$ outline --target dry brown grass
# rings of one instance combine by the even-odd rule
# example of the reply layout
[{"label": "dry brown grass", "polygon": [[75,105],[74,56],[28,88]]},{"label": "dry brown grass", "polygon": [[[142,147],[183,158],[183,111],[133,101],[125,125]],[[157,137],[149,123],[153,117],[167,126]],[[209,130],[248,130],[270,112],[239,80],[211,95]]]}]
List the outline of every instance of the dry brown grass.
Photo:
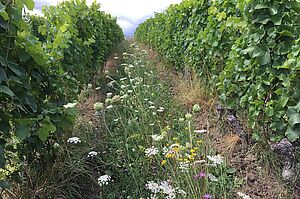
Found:
[{"label": "dry brown grass", "polygon": [[200,80],[194,77],[193,80],[179,79],[178,79],[177,83],[174,88],[175,94],[176,92],[175,99],[175,100],[187,107],[191,107],[195,104],[199,104],[202,106],[206,106],[211,107],[213,103],[214,99],[209,96],[208,95],[203,85]]},{"label": "dry brown grass", "polygon": [[240,141],[240,137],[236,134],[229,134],[224,136],[220,139],[220,140],[218,144],[218,148],[219,150],[227,153],[227,155],[231,154],[232,152],[235,148],[239,142]]}]

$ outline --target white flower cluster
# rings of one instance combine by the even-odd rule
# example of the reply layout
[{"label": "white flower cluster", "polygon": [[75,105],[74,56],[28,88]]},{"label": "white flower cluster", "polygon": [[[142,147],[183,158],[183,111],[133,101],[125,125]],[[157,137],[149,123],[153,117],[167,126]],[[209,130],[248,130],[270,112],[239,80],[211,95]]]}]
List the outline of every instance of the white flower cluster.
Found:
[{"label": "white flower cluster", "polygon": [[176,194],[184,195],[185,197],[186,193],[186,192],[178,188],[175,188],[170,185],[167,181],[163,181],[159,183],[154,182],[152,181],[148,181],[145,186],[146,189],[151,191],[152,195],[151,195],[150,199],[154,199],[158,197],[156,195],[161,192],[162,193],[168,195],[164,198],[168,199],[172,199],[176,198]]},{"label": "white flower cluster", "polygon": [[214,182],[218,182],[218,181],[217,177],[210,173],[208,173],[207,176],[210,181]]},{"label": "white flower cluster", "polygon": [[93,157],[98,155],[98,152],[94,151],[90,151],[87,156],[88,157]]},{"label": "white flower cluster", "polygon": [[69,103],[65,105],[62,106],[67,109],[68,108],[72,108],[76,106],[77,105],[76,101],[75,103]]},{"label": "white flower cluster", "polygon": [[211,161],[212,161],[212,164],[209,165],[212,166],[216,167],[218,165],[222,164],[224,162],[223,157],[219,154],[215,156],[209,156],[208,154],[207,158]]},{"label": "white flower cluster", "polygon": [[243,199],[251,199],[251,197],[250,196],[245,194],[241,192],[237,192],[237,195],[241,197]]},{"label": "white flower cluster", "polygon": [[180,172],[184,173],[188,173],[189,171],[190,164],[189,163],[181,162],[179,164],[179,168]]},{"label": "white flower cluster", "polygon": [[162,107],[158,107],[160,108],[156,111],[159,112],[164,112],[164,108]]},{"label": "white flower cluster", "polygon": [[107,175],[103,175],[98,178],[98,183],[100,186],[107,185],[108,185],[109,182],[114,180],[111,179],[111,176]]},{"label": "white flower cluster", "polygon": [[157,147],[156,149],[153,145],[151,148],[147,148],[145,151],[146,156],[151,157],[149,156],[156,155],[159,151]]},{"label": "white flower cluster", "polygon": [[68,138],[67,142],[70,143],[75,143],[73,144],[81,143],[81,142],[80,138],[76,137],[72,137]]},{"label": "white flower cluster", "polygon": [[165,137],[163,135],[155,134],[153,135],[151,135],[151,136],[154,142],[155,141],[160,141]]}]

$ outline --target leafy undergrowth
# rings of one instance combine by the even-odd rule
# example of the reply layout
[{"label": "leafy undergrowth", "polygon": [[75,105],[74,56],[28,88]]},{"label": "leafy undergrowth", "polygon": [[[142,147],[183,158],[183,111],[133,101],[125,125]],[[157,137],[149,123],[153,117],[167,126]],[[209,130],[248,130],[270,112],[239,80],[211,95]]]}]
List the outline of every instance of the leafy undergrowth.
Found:
[{"label": "leafy undergrowth", "polygon": [[197,104],[193,104],[190,110],[187,110],[174,99],[172,89],[169,81],[160,79],[159,72],[156,67],[147,60],[148,52],[132,45],[132,52],[122,54],[125,62],[118,67],[114,76],[106,76],[111,80],[108,84],[109,88],[106,99],[99,103],[95,104],[96,114],[104,123],[107,128],[107,133],[101,142],[105,145],[105,149],[99,157],[103,163],[99,177],[99,184],[101,188],[101,197],[106,198],[223,198],[233,198],[233,191],[241,182],[234,175],[235,170],[229,167],[225,158],[215,152],[205,139],[205,134],[210,129],[198,129],[195,125],[195,117],[201,113],[201,107]]}]

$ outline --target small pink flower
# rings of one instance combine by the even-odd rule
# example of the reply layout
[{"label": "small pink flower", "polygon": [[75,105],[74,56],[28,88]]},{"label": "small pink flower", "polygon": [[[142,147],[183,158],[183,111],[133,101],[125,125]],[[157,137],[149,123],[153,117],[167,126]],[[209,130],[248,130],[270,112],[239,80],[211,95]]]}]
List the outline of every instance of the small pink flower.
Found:
[{"label": "small pink flower", "polygon": [[211,195],[207,193],[207,195],[206,193],[203,197],[206,199],[211,199],[213,197]]},{"label": "small pink flower", "polygon": [[196,180],[200,178],[205,178],[206,175],[205,172],[201,171],[201,172],[194,176],[195,181]]}]

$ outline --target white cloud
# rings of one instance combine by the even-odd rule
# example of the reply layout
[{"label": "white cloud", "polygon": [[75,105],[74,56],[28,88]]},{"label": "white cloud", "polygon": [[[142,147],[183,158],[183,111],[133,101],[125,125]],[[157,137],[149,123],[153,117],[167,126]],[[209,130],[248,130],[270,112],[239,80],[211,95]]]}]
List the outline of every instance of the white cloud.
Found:
[{"label": "white cloud", "polygon": [[[183,0],[97,0],[97,2],[101,4],[101,10],[105,11],[118,18],[118,23],[123,29],[125,33],[129,30],[135,28],[139,22],[147,17],[152,16],[156,12],[160,12],[164,10],[171,4],[179,3]],[[35,8],[40,11],[41,5],[55,5],[60,2],[64,0],[34,0],[38,6]],[[88,6],[95,0],[87,0]]]},{"label": "white cloud", "polygon": [[127,21],[122,19],[118,19],[117,22],[119,25],[123,30],[127,30],[133,28],[133,24]]}]

